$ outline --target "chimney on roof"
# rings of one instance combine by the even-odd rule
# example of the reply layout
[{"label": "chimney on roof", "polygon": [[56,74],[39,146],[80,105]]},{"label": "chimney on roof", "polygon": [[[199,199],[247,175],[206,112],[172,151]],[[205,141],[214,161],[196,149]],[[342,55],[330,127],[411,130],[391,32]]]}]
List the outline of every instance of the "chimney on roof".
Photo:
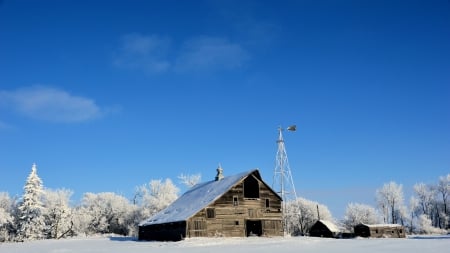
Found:
[{"label": "chimney on roof", "polygon": [[223,173],[223,168],[222,170],[220,163],[219,165],[216,171],[217,171],[217,174],[215,178],[215,181],[219,181],[223,179],[224,178]]}]

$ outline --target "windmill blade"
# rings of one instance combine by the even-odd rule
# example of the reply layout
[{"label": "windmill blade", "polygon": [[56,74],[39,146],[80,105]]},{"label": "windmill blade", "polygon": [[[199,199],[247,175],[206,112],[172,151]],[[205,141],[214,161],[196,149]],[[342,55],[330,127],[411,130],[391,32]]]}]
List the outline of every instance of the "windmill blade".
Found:
[{"label": "windmill blade", "polygon": [[291,125],[293,126],[289,126],[287,129],[287,130],[292,131],[296,131],[296,125]]}]

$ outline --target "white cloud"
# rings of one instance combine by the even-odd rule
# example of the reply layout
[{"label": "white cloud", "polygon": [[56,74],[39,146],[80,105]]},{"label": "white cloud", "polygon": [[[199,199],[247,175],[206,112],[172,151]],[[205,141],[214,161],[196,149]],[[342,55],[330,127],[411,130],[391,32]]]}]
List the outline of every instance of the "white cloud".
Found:
[{"label": "white cloud", "polygon": [[181,42],[181,47],[178,49],[172,47],[170,39],[156,35],[129,34],[122,37],[120,48],[114,58],[114,65],[121,68],[136,69],[141,70],[147,73],[161,73],[171,71],[181,72],[200,71],[212,71],[226,69],[234,69],[242,67],[249,58],[249,54],[240,44],[231,42],[228,39],[220,37],[202,36],[192,38]]},{"label": "white cloud", "polygon": [[203,36],[189,40],[185,42],[179,55],[176,60],[176,71],[199,71],[206,70],[229,69],[234,69],[242,67],[249,58],[249,54],[247,52],[240,44],[231,42],[224,38]]},{"label": "white cloud", "polygon": [[32,87],[21,88],[13,91],[0,91],[0,100],[2,100],[5,105],[12,108],[22,114],[31,118],[40,120],[56,122],[80,122],[90,120],[98,117],[102,115],[102,109],[96,104],[94,100],[87,98],[73,95],[63,90],[41,86],[34,86]]},{"label": "white cloud", "polygon": [[114,58],[114,64],[119,67],[135,69],[139,69],[149,73],[158,73],[163,72],[169,69],[172,66],[167,58],[167,54],[170,46],[170,39],[154,35],[147,36],[138,34],[129,34],[122,37],[121,46]]}]

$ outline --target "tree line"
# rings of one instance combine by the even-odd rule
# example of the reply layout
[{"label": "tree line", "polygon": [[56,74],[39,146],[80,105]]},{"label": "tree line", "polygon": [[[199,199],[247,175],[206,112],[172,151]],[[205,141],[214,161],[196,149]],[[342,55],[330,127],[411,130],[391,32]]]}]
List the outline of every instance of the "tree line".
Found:
[{"label": "tree line", "polygon": [[[138,224],[166,207],[178,198],[179,190],[170,179],[162,180],[152,180],[146,184],[136,187],[135,194],[131,200],[112,192],[92,193],[85,193],[79,205],[72,206],[70,202],[73,191],[65,189],[54,189],[45,188],[41,179],[38,175],[36,165],[33,164],[31,172],[27,178],[24,187],[24,192],[21,198],[11,198],[8,193],[0,192],[0,242],[9,241],[22,241],[44,239],[57,239],[74,236],[112,233],[130,236],[137,236]],[[421,183],[414,185],[414,196],[409,200],[409,204],[405,203],[402,185],[392,182],[387,183],[375,191],[376,207],[359,203],[351,203],[347,205],[344,218],[338,221],[334,219],[327,206],[320,203],[302,198],[287,203],[284,218],[291,235],[308,235],[311,227],[318,219],[333,221],[348,231],[352,231],[354,225],[361,223],[370,224],[385,223],[400,224],[406,227],[410,233],[444,233],[449,227],[450,213],[448,199],[450,192],[450,175],[440,177],[436,184],[428,185]],[[201,175],[180,175],[179,178],[183,184],[192,187],[200,181]]]},{"label": "tree line", "polygon": [[178,197],[179,190],[170,179],[163,180],[152,180],[147,184],[137,187],[132,201],[122,196],[112,192],[92,193],[85,193],[79,205],[75,206],[70,206],[70,199],[73,193],[70,189],[52,189],[44,188],[42,180],[38,177],[36,165],[33,164],[32,169],[25,183],[23,196],[19,199],[11,198],[8,193],[0,192],[0,242],[9,241],[23,241],[43,239],[57,239],[74,236],[111,233],[132,236],[136,236],[139,222],[150,217],[170,204]]},{"label": "tree line", "polygon": [[439,177],[437,183],[429,185],[422,183],[418,183],[413,186],[414,195],[410,198],[408,203],[405,202],[403,190],[403,186],[394,182],[390,182],[385,184],[375,192],[376,207],[360,203],[349,203],[346,208],[345,214],[343,220],[335,220],[326,206],[313,201],[301,198],[288,203],[285,217],[290,233],[294,235],[307,235],[313,224],[319,219],[333,221],[345,231],[352,232],[354,226],[361,223],[368,224],[399,224],[404,226],[410,234],[431,234],[446,233],[450,228],[450,209],[449,205],[450,185],[450,174]]}]

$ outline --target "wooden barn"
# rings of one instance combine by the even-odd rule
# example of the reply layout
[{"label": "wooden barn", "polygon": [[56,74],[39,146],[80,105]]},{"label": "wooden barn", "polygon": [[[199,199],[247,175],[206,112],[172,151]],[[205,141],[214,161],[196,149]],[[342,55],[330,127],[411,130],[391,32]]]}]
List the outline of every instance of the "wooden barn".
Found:
[{"label": "wooden barn", "polygon": [[317,237],[337,238],[341,237],[342,232],[333,222],[325,220],[319,220],[311,227],[310,232],[310,236]]},{"label": "wooden barn", "polygon": [[375,224],[371,225],[363,224],[359,224],[355,226],[354,225],[354,230],[355,236],[365,237],[378,238],[405,238],[406,236],[405,232],[404,227],[398,224]]},{"label": "wooden barn", "polygon": [[139,226],[138,240],[176,241],[188,237],[216,237],[279,236],[283,236],[282,213],[282,199],[262,179],[258,170],[254,170],[227,177],[222,176],[222,170],[219,166],[215,180],[199,184],[185,193],[172,204],[152,217],[142,222]]}]

